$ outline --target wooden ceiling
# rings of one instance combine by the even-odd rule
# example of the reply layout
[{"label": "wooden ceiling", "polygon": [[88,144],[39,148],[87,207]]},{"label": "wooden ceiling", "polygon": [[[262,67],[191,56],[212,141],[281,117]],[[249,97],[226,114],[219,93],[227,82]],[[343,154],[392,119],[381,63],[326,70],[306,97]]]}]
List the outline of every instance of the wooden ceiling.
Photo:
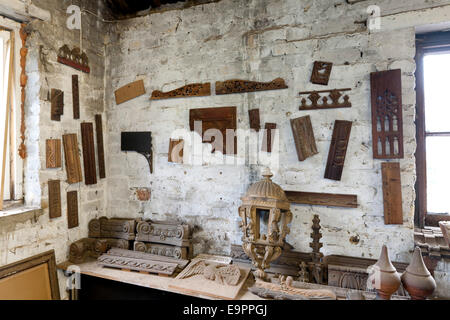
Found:
[{"label": "wooden ceiling", "polygon": [[140,11],[150,9],[157,8],[163,5],[173,3],[181,2],[185,2],[187,0],[105,0],[106,4],[111,10],[113,14],[120,16],[133,15]]}]

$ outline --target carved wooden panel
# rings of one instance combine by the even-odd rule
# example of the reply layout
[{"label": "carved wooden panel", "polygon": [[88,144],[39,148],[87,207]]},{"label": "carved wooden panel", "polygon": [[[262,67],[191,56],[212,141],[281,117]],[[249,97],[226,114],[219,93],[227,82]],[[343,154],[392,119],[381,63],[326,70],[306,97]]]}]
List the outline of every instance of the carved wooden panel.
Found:
[{"label": "carved wooden panel", "polygon": [[88,185],[96,184],[97,182],[96,166],[95,159],[95,151],[93,133],[93,123],[81,123],[82,144],[83,150],[83,159],[85,179],[85,184]]},{"label": "carved wooden panel", "polygon": [[60,180],[49,180],[48,183],[49,205],[49,213],[50,219],[61,217],[61,199],[60,184]]},{"label": "carved wooden panel", "polygon": [[287,197],[290,202],[300,204],[314,205],[329,206],[337,207],[358,208],[357,195],[332,194],[326,193],[299,192],[294,191],[285,191]]},{"label": "carved wooden panel", "polygon": [[133,82],[126,85],[122,87],[115,91],[115,96],[116,104],[120,104],[133,99],[146,93],[143,80],[139,80],[134,82]]},{"label": "carved wooden panel", "polygon": [[102,239],[94,238],[84,238],[71,244],[69,250],[69,261],[73,263],[80,263],[84,262],[88,258],[98,258],[101,254],[105,253],[112,248],[129,249],[130,243],[129,241],[122,239],[114,239],[106,238]]},{"label": "carved wooden panel", "polygon": [[317,149],[313,130],[310,118],[310,116],[306,116],[291,120],[291,125],[295,142],[298,157],[299,161],[303,161],[312,156],[319,153]]},{"label": "carved wooden panel", "polygon": [[79,88],[78,75],[72,75],[72,87],[73,107],[73,119],[80,119],[80,114],[79,95]]},{"label": "carved wooden panel", "polygon": [[260,114],[259,109],[252,109],[254,110],[249,110],[250,126],[250,128],[258,132],[259,132],[260,128],[261,128],[260,121]]},{"label": "carved wooden panel", "polygon": [[177,259],[188,259],[192,252],[188,252],[191,250],[191,247],[186,247],[167,245],[152,243],[147,243],[139,241],[134,241],[134,250],[136,251],[149,253],[155,255],[170,257]]},{"label": "carved wooden panel", "polygon": [[115,238],[127,240],[134,240],[136,236],[135,232],[136,226],[136,221],[132,219],[127,219],[115,218],[109,219],[105,217],[100,218],[91,220],[88,225],[89,237],[94,238]]},{"label": "carved wooden panel", "polygon": [[222,82],[216,82],[216,94],[219,95],[238,93],[242,93],[251,92],[272,90],[285,89],[289,87],[285,83],[284,79],[278,78],[270,82],[260,82],[241,80],[235,79]]},{"label": "carved wooden panel", "polygon": [[325,178],[340,181],[342,175],[346,154],[350,136],[351,131],[352,123],[351,121],[336,120],[334,127],[333,135],[330,148],[325,175]]},{"label": "carved wooden panel", "polygon": [[118,248],[111,248],[108,252],[108,254],[112,254],[112,255],[132,258],[141,259],[173,263],[177,264],[177,265],[179,269],[183,269],[189,262],[189,260],[173,258],[159,255],[156,255],[139,251],[135,251],[122,249]]},{"label": "carved wooden panel", "polygon": [[67,208],[68,228],[71,229],[79,226],[78,207],[78,195],[77,191],[70,191],[72,192],[67,192]]},{"label": "carved wooden panel", "polygon": [[20,65],[21,69],[20,80],[21,94],[20,123],[20,137],[19,156],[23,159],[25,159],[27,155],[27,149],[25,143],[26,122],[25,119],[25,106],[26,90],[26,86],[28,81],[28,77],[26,73],[26,65],[28,50],[26,46],[26,41],[29,33],[25,30],[26,24],[22,23],[19,34],[21,39],[22,45],[20,52]]},{"label": "carved wooden panel", "polygon": [[385,224],[389,225],[392,224],[403,224],[402,196],[401,180],[400,171],[400,167],[399,163],[382,163],[382,170],[383,192],[384,210]]},{"label": "carved wooden panel", "polygon": [[278,126],[274,123],[266,123],[265,126],[265,130],[263,138],[262,147],[262,151],[270,153],[272,152],[273,144],[277,127]]},{"label": "carved wooden panel", "polygon": [[[237,128],[237,122],[236,107],[223,107],[219,108],[213,108],[191,109],[190,112],[190,130],[195,131],[203,137],[203,143],[213,143],[213,152],[223,150],[223,154],[237,154],[237,138],[235,135],[235,131]],[[227,143],[232,144],[234,139],[234,151],[227,147]],[[214,136],[220,132],[222,136],[222,141]],[[195,122],[199,122],[201,121],[197,127],[195,126]],[[229,134],[229,139],[227,139],[227,130]]]},{"label": "carved wooden panel", "polygon": [[63,115],[64,111],[64,92],[60,90],[56,89],[51,89],[51,120],[56,121],[60,121],[61,119],[61,115]]},{"label": "carved wooden panel", "polygon": [[183,163],[183,158],[184,140],[180,139],[181,140],[176,140],[170,139],[169,149],[168,158],[168,162],[179,163]]},{"label": "carved wooden panel", "polygon": [[85,52],[81,52],[80,48],[75,47],[71,50],[66,44],[59,49],[57,61],[62,64],[69,66],[75,69],[86,73],[90,73],[89,62],[88,58]]},{"label": "carved wooden panel", "polygon": [[329,80],[331,73],[333,63],[320,61],[315,61],[311,78],[311,82],[315,84],[328,85]]},{"label": "carved wooden panel", "polygon": [[102,117],[99,113],[95,117],[96,128],[97,150],[98,161],[99,171],[99,177],[102,179],[106,178],[105,159],[104,151],[103,130],[102,121]]},{"label": "carved wooden panel", "polygon": [[66,167],[67,175],[68,179],[67,180],[69,184],[77,183],[82,181],[82,176],[80,159],[78,143],[76,134],[69,134],[63,135],[63,139],[65,158]]},{"label": "carved wooden panel", "polygon": [[342,91],[343,92],[352,90],[348,88],[344,89],[323,90],[319,91],[307,91],[298,93],[301,95],[308,95],[308,100],[310,100],[310,104],[305,98],[302,98],[301,103],[299,110],[318,110],[338,108],[349,108],[353,105],[350,102],[348,95],[343,95]]},{"label": "carved wooden panel", "polygon": [[60,168],[62,165],[61,143],[61,139],[49,139],[47,140],[46,141],[46,168]]},{"label": "carved wooden panel", "polygon": [[154,91],[153,90],[151,100],[155,100],[175,98],[189,97],[193,97],[210,96],[211,94],[211,87],[210,83],[196,83],[194,84],[190,84],[174,90],[168,92]]},{"label": "carved wooden panel", "polygon": [[401,69],[371,73],[371,92],[372,114],[373,159],[400,159],[404,157],[403,132],[402,107]]},{"label": "carved wooden panel", "polygon": [[136,241],[140,241],[173,245],[178,246],[182,246],[186,247],[191,245],[191,230],[189,225],[176,223],[166,222],[160,222],[140,221],[137,226]]}]

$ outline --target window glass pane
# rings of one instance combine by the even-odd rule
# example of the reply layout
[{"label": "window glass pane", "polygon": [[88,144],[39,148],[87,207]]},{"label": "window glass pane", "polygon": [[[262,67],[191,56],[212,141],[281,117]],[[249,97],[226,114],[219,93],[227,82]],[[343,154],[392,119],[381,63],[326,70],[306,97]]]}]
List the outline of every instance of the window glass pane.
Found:
[{"label": "window glass pane", "polygon": [[438,137],[432,136],[434,137],[427,137],[426,142],[427,180],[427,207],[429,213],[437,213],[441,214],[450,212],[450,137],[444,137],[442,136]]},{"label": "window glass pane", "polygon": [[425,103],[426,132],[450,132],[450,101],[448,97],[450,78],[450,53],[443,54],[432,54],[424,56],[424,81]]}]

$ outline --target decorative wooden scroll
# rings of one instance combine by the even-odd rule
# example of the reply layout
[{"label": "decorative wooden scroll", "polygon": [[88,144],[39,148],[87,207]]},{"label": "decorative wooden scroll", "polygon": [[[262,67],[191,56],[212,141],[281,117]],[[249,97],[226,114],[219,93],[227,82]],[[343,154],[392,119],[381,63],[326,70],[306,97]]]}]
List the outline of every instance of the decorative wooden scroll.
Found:
[{"label": "decorative wooden scroll", "polygon": [[168,162],[178,163],[183,164],[183,160],[184,140],[180,139],[181,140],[176,140],[170,139],[169,149],[168,158]]},{"label": "decorative wooden scroll", "polygon": [[105,217],[100,218],[91,220],[88,225],[89,233],[89,238],[115,238],[127,240],[134,240],[136,236],[135,233],[136,225],[136,221],[132,219],[127,219],[117,218],[109,219]]},{"label": "decorative wooden scroll", "polygon": [[86,73],[90,73],[89,62],[87,55],[78,48],[75,47],[74,49],[70,50],[68,46],[64,45],[59,49],[57,61],[62,64],[69,66],[75,69]]},{"label": "decorative wooden scroll", "polygon": [[[235,131],[237,128],[237,122],[236,107],[222,107],[220,108],[213,108],[191,109],[190,112],[190,130],[192,131],[196,130],[198,134],[202,136],[204,143],[213,143],[213,148],[212,152],[223,150],[223,154],[237,154],[237,138],[235,135]],[[227,139],[227,130],[231,139],[234,139],[234,150],[230,150],[227,147],[227,143],[230,139]],[[222,140],[216,136],[219,131],[222,135]],[[195,122],[202,122],[196,128]]]},{"label": "decorative wooden scroll", "polygon": [[272,90],[285,89],[289,87],[285,84],[285,80],[281,78],[277,78],[270,82],[260,82],[250,81],[235,79],[222,82],[216,82],[216,94],[219,95],[238,93],[254,92]]},{"label": "decorative wooden scroll", "polygon": [[60,180],[49,180],[48,183],[49,205],[49,213],[50,219],[61,217],[61,197],[60,184]]},{"label": "decorative wooden scroll", "polygon": [[65,157],[66,167],[68,179],[68,183],[71,184],[77,183],[82,181],[82,176],[80,158],[78,146],[77,135],[75,134],[68,134],[63,136],[63,140]]},{"label": "decorative wooden scroll", "polygon": [[60,90],[56,89],[52,89],[51,92],[51,120],[56,121],[60,121],[61,119],[61,115],[63,115],[64,111],[64,92]]},{"label": "decorative wooden scroll", "polygon": [[137,230],[136,241],[140,241],[173,245],[178,246],[186,247],[191,245],[191,231],[189,225],[169,222],[162,222],[140,221],[137,226]]},{"label": "decorative wooden scroll", "polygon": [[[318,110],[338,108],[350,108],[352,105],[349,100],[349,95],[343,95],[342,92],[348,91],[352,90],[349,88],[344,89],[339,89],[316,91],[307,91],[298,93],[301,95],[308,95],[308,100],[310,100],[311,104],[308,104],[307,100],[304,97],[301,101],[301,105],[299,110]],[[323,97],[322,93],[329,93]]]},{"label": "decorative wooden scroll", "polygon": [[315,84],[326,85],[328,85],[329,80],[331,73],[333,63],[320,61],[315,61],[311,78],[311,82]]},{"label": "decorative wooden scroll", "polygon": [[313,251],[311,254],[312,260],[309,264],[309,269],[314,280],[318,284],[324,284],[324,276],[325,271],[324,264],[322,259],[324,255],[320,251],[323,245],[320,241],[322,237],[322,233],[319,231],[321,230],[320,219],[318,215],[314,215],[312,229],[313,231],[310,235],[312,239],[310,246]]},{"label": "decorative wooden scroll", "polygon": [[186,267],[190,260],[177,259],[169,257],[161,256],[138,251],[127,250],[118,248],[111,248],[107,253],[115,256],[128,257],[128,258],[143,259],[157,261],[172,263],[178,264],[176,269],[181,270]]},{"label": "decorative wooden scroll", "polygon": [[73,119],[80,119],[80,114],[79,95],[79,88],[78,75],[72,75],[72,88],[73,108]]},{"label": "decorative wooden scroll", "polygon": [[277,125],[274,123],[266,123],[265,126],[265,130],[263,138],[262,147],[262,151],[265,152],[271,153],[272,152],[273,144],[273,139],[275,136],[275,130],[277,129]]},{"label": "decorative wooden scroll", "polygon": [[401,180],[400,171],[400,167],[399,163],[382,163],[382,174],[383,188],[384,210],[385,224],[389,225],[392,224],[403,224],[402,196]]},{"label": "decorative wooden scroll", "polygon": [[83,157],[85,180],[86,185],[92,185],[97,183],[97,179],[95,157],[95,151],[93,133],[93,123],[81,123],[82,146],[83,148]]},{"label": "decorative wooden scroll", "polygon": [[72,192],[67,192],[67,208],[68,228],[71,229],[79,226],[78,207],[78,195],[77,191],[70,191]]},{"label": "decorative wooden scroll", "polygon": [[285,191],[287,197],[290,202],[300,204],[315,205],[328,206],[339,207],[356,208],[358,207],[357,200],[357,196],[355,195],[334,194],[322,193],[301,192],[291,191]]},{"label": "decorative wooden scroll", "polygon": [[211,96],[211,87],[210,83],[196,83],[194,84],[190,84],[174,90],[168,92],[154,91],[152,93],[151,100],[155,100],[175,98],[192,97]]},{"label": "decorative wooden scroll", "polygon": [[352,123],[351,121],[336,120],[335,122],[333,134],[328,158],[326,170],[325,174],[325,178],[340,181],[342,176],[343,169],[348,145],[351,131]]},{"label": "decorative wooden scroll", "polygon": [[26,74],[26,62],[28,51],[26,47],[26,42],[28,35],[25,30],[26,24],[21,24],[21,28],[19,33],[22,43],[22,47],[20,50],[20,59],[21,73],[20,77],[21,95],[21,121],[20,134],[21,132],[20,141],[21,141],[19,149],[19,156],[23,159],[25,159],[27,155],[27,150],[25,144],[25,133],[26,129],[25,116],[25,102],[26,88],[25,90],[27,84],[28,78]]},{"label": "decorative wooden scroll", "polygon": [[97,148],[97,152],[99,169],[99,173],[100,179],[102,179],[106,178],[105,158],[104,153],[103,129],[102,122],[102,115],[98,114],[96,115],[95,116],[96,130]]},{"label": "decorative wooden scroll", "polygon": [[81,263],[85,261],[89,258],[93,258],[97,259],[101,255],[105,253],[112,248],[129,249],[130,244],[129,241],[122,239],[102,239],[88,238],[84,238],[80,240],[75,242],[70,245],[69,254],[69,261],[73,263]]},{"label": "decorative wooden scroll", "polygon": [[191,254],[190,247],[186,247],[166,245],[151,243],[146,243],[138,241],[134,241],[134,250],[136,251],[149,253],[155,255],[170,257],[176,259],[189,259]]},{"label": "decorative wooden scroll", "polygon": [[151,132],[121,132],[121,151],[130,151],[139,153],[143,155],[146,159],[149,165],[150,173],[153,173],[153,160],[152,141]]},{"label": "decorative wooden scroll", "polygon": [[250,126],[250,128],[256,131],[258,133],[261,127],[260,122],[260,114],[259,109],[252,109],[254,110],[249,110]]},{"label": "decorative wooden scroll", "polygon": [[122,87],[115,91],[115,97],[116,103],[117,105],[133,99],[140,96],[145,94],[146,93],[143,80],[139,80],[134,82],[133,82],[126,85]]},{"label": "decorative wooden scroll", "polygon": [[62,165],[61,144],[61,140],[59,139],[48,139],[50,140],[46,140],[46,168],[60,168]]},{"label": "decorative wooden scroll", "polygon": [[310,116],[306,116],[300,118],[292,119],[291,124],[299,161],[303,161],[312,156],[319,153],[317,149],[313,130],[310,118]]},{"label": "decorative wooden scroll", "polygon": [[404,157],[402,107],[401,69],[371,73],[371,93],[372,115],[373,154],[374,159],[400,159]]}]

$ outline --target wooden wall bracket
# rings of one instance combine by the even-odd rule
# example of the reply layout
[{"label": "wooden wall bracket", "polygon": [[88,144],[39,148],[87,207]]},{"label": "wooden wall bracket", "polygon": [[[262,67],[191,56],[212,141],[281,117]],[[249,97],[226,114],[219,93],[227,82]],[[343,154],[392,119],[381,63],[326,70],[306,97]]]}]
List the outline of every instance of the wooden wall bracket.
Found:
[{"label": "wooden wall bracket", "polygon": [[347,149],[351,132],[352,122],[350,121],[336,120],[334,126],[333,135],[330,147],[325,174],[325,178],[333,180],[340,181],[341,179],[344,166]]},{"label": "wooden wall bracket", "polygon": [[151,100],[155,100],[175,98],[194,97],[211,96],[211,83],[196,83],[194,84],[189,84],[180,88],[167,92],[163,92],[156,90],[152,92]]},{"label": "wooden wall bracket", "polygon": [[311,78],[311,82],[315,84],[326,85],[328,85],[329,80],[331,73],[333,63],[320,61],[315,61]]},{"label": "wooden wall bracket", "polygon": [[276,123],[266,123],[265,126],[265,130],[263,138],[262,147],[262,151],[265,152],[271,153],[273,148],[273,143],[274,143],[273,139],[275,136],[277,125]]},{"label": "wooden wall bracket", "polygon": [[385,225],[396,224],[403,224],[402,196],[401,177],[400,171],[400,167],[399,163],[382,163],[382,172],[383,194]]},{"label": "wooden wall bracket", "polygon": [[285,80],[281,78],[277,78],[270,82],[260,82],[241,80],[237,79],[229,80],[222,82],[216,82],[216,94],[219,95],[239,93],[255,92],[260,91],[274,90],[285,89],[289,87],[285,84]]},{"label": "wooden wall bracket", "polygon": [[357,196],[355,195],[334,194],[324,193],[301,192],[293,191],[285,191],[287,197],[290,202],[298,204],[314,205],[327,206],[337,207],[356,208],[358,207],[357,200]]},{"label": "wooden wall bracket", "polygon": [[293,133],[296,148],[299,161],[303,161],[312,156],[318,154],[313,130],[309,114],[308,116],[297,118],[291,120],[291,125]]},{"label": "wooden wall bracket", "polygon": [[137,152],[145,157],[149,165],[150,173],[153,173],[153,160],[152,141],[151,132],[121,132],[121,151],[132,152]]},{"label": "wooden wall bracket", "polygon": [[62,64],[69,66],[75,69],[86,73],[90,73],[89,62],[87,55],[78,48],[76,47],[70,51],[69,46],[65,45],[58,50],[58,56],[57,61]]},{"label": "wooden wall bracket", "polygon": [[[343,95],[342,92],[348,91],[352,90],[349,87],[344,89],[323,90],[319,91],[307,91],[298,93],[301,95],[308,95],[308,99],[311,103],[310,105],[305,98],[302,98],[301,103],[299,110],[320,110],[338,108],[350,108],[352,105],[349,100],[349,95]],[[324,97],[323,93],[328,93]]]}]

